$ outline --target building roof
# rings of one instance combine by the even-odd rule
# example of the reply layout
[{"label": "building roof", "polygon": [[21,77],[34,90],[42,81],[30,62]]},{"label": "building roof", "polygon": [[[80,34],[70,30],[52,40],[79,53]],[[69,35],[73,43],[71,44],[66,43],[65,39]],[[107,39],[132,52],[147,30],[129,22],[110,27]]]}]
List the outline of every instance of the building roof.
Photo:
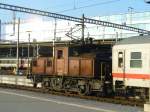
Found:
[{"label": "building roof", "polygon": [[150,43],[150,35],[144,35],[142,36],[135,36],[123,39],[117,42],[116,45],[130,44],[139,44]]}]

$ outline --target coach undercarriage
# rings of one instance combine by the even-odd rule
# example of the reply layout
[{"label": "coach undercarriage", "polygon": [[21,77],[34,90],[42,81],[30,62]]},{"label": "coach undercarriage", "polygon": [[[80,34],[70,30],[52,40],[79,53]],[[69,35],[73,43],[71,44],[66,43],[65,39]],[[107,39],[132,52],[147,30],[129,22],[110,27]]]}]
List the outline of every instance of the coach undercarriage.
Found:
[{"label": "coach undercarriage", "polygon": [[141,87],[127,86],[126,87],[123,83],[123,81],[116,81],[114,89],[116,97],[117,96],[123,96],[133,98],[140,99],[144,99],[142,100],[147,99],[149,98],[149,88]]}]

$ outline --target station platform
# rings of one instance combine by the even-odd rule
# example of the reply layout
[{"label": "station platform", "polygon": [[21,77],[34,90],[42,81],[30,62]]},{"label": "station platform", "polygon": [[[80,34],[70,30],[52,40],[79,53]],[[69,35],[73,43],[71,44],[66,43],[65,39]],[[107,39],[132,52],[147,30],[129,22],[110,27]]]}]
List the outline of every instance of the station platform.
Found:
[{"label": "station platform", "polygon": [[85,99],[74,98],[70,97],[61,96],[46,94],[28,91],[22,90],[8,89],[4,89],[0,88],[0,111],[5,112],[143,112],[143,108],[129,106],[125,106],[118,104],[114,104],[101,102],[93,101]]},{"label": "station platform", "polygon": [[5,84],[9,84],[20,85],[33,87],[33,83],[29,78],[28,80],[26,76],[9,75],[0,75],[0,83]]}]

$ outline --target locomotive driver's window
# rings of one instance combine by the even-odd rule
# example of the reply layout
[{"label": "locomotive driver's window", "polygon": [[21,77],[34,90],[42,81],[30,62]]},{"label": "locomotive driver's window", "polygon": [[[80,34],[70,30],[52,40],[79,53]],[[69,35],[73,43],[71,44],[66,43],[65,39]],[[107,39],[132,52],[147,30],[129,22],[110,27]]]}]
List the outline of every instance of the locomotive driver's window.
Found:
[{"label": "locomotive driver's window", "polygon": [[57,57],[58,59],[62,59],[63,57],[63,50],[57,50]]},{"label": "locomotive driver's window", "polygon": [[51,67],[52,65],[52,61],[48,59],[47,62],[47,67]]},{"label": "locomotive driver's window", "polygon": [[141,52],[131,52],[131,56],[130,59],[131,57],[130,62],[130,67],[133,68],[141,68],[142,66],[142,61],[141,56],[142,56]]},{"label": "locomotive driver's window", "polygon": [[118,66],[119,68],[123,67],[123,52],[119,52],[118,55]]},{"label": "locomotive driver's window", "polygon": [[33,60],[32,64],[34,65],[32,66],[37,66],[37,61],[35,60]]}]

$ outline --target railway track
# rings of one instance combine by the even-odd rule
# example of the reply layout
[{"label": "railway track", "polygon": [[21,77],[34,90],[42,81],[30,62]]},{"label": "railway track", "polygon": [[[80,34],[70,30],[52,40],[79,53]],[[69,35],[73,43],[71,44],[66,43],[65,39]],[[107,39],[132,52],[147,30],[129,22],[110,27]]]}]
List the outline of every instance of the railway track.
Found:
[{"label": "railway track", "polygon": [[135,99],[129,99],[122,97],[112,97],[108,98],[104,97],[88,96],[84,96],[68,92],[67,93],[65,92],[49,91],[46,89],[36,88],[25,86],[16,85],[12,84],[4,84],[0,83],[0,87],[2,88],[17,89],[30,91],[43,93],[50,94],[58,95],[62,96],[73,97],[84,99],[93,100],[103,102],[118,104],[125,105],[135,106],[139,107],[143,107],[143,106],[146,101]]}]

